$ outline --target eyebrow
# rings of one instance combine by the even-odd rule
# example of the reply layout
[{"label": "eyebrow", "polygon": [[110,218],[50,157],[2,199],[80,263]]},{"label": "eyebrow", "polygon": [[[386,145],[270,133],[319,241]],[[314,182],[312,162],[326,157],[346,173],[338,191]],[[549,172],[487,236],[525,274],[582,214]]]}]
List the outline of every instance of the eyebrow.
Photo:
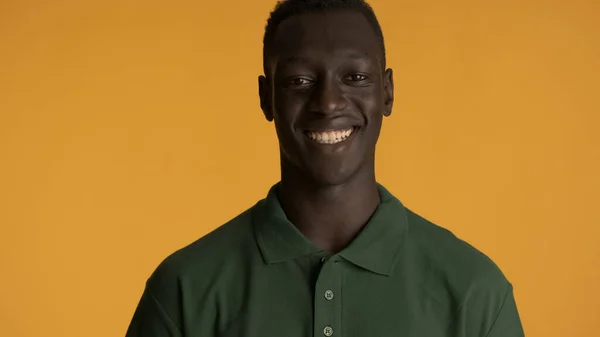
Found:
[{"label": "eyebrow", "polygon": [[368,58],[366,53],[361,53],[354,51],[345,51],[343,55],[349,58],[357,60],[364,60]]},{"label": "eyebrow", "polygon": [[309,63],[309,61],[306,57],[300,56],[288,56],[290,57],[286,57],[280,60],[280,63],[289,64],[304,64]]},{"label": "eyebrow", "polygon": [[[285,64],[304,64],[309,63],[309,59],[304,56],[295,55],[297,56],[291,56],[285,57],[279,61]],[[368,58],[365,53],[361,53],[354,51],[342,51],[340,56],[349,58],[353,60],[366,61]]]}]

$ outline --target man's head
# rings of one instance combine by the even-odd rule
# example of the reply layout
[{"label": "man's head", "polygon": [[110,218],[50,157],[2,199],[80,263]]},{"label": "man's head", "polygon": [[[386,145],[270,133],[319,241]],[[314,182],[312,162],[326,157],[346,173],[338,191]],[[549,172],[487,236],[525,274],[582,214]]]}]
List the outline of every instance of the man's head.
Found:
[{"label": "man's head", "polygon": [[379,40],[385,66],[385,47],[383,33],[377,18],[371,6],[365,0],[284,0],[278,2],[268,19],[263,40],[263,65],[265,74],[268,73],[269,56],[272,51],[275,33],[279,25],[291,16],[309,13],[327,13],[343,11],[343,10],[357,12],[362,14],[371,26],[376,35]]},{"label": "man's head", "polygon": [[382,117],[391,114],[393,99],[393,81],[391,69],[386,69],[385,50],[380,26],[370,6],[361,0],[286,0],[278,3],[267,24],[264,40],[264,75],[259,78],[261,107],[268,121],[274,120],[280,144],[282,169],[307,177],[322,185],[340,185],[360,173],[373,174],[375,146],[380,133]]}]

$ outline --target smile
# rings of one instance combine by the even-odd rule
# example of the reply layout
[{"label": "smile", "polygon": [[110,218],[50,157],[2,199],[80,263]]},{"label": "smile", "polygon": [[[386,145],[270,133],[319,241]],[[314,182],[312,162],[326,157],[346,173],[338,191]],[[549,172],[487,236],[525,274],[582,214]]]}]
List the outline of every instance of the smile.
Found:
[{"label": "smile", "polygon": [[346,129],[325,131],[326,132],[316,132],[308,131],[304,134],[311,140],[319,144],[335,144],[343,142],[347,139],[355,132],[355,128],[350,127]]}]

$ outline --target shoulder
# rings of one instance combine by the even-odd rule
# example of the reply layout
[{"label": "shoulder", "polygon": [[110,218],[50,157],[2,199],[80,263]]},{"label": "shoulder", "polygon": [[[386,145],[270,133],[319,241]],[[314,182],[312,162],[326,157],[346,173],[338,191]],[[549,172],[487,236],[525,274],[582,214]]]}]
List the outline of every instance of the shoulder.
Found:
[{"label": "shoulder", "polygon": [[458,306],[470,297],[485,293],[492,293],[496,296],[503,296],[510,284],[501,270],[488,256],[456,236],[450,231],[433,223],[407,208],[408,228],[409,238],[420,273],[424,280],[423,284],[435,297],[444,301],[449,301]]},{"label": "shoulder", "polygon": [[450,323],[448,329],[454,331],[463,331],[468,330],[475,336],[487,335],[499,318],[503,323],[497,323],[496,329],[510,329],[502,332],[517,336],[523,336],[512,291],[512,285],[507,279],[499,267],[485,254],[459,238],[448,230],[436,225],[411,211],[407,210],[407,216],[409,220],[410,241],[414,244],[414,255],[419,267],[415,269],[421,278],[421,285],[428,295],[444,308]]},{"label": "shoulder", "polygon": [[209,233],[166,257],[157,267],[147,281],[147,289],[156,296],[160,302],[168,302],[179,299],[179,295],[206,291],[224,278],[234,278],[240,273],[244,272],[243,267],[253,263],[249,260],[257,258],[257,250],[252,220],[253,206],[237,216]]},{"label": "shoulder", "polygon": [[158,270],[164,269],[168,273],[179,273],[184,274],[192,272],[198,268],[203,269],[209,267],[213,263],[219,264],[237,254],[249,244],[254,241],[254,235],[252,221],[252,207],[207,234],[188,245],[176,251],[170,255],[159,265]]}]

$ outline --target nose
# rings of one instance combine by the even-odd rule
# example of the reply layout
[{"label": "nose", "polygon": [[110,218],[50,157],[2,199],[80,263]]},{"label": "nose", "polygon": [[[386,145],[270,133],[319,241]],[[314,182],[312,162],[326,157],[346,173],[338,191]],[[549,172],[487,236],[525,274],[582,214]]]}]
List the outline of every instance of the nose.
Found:
[{"label": "nose", "polygon": [[347,104],[346,99],[344,96],[340,83],[334,79],[324,79],[318,82],[311,95],[311,105],[310,107],[311,111],[324,115],[334,114],[345,109]]}]

